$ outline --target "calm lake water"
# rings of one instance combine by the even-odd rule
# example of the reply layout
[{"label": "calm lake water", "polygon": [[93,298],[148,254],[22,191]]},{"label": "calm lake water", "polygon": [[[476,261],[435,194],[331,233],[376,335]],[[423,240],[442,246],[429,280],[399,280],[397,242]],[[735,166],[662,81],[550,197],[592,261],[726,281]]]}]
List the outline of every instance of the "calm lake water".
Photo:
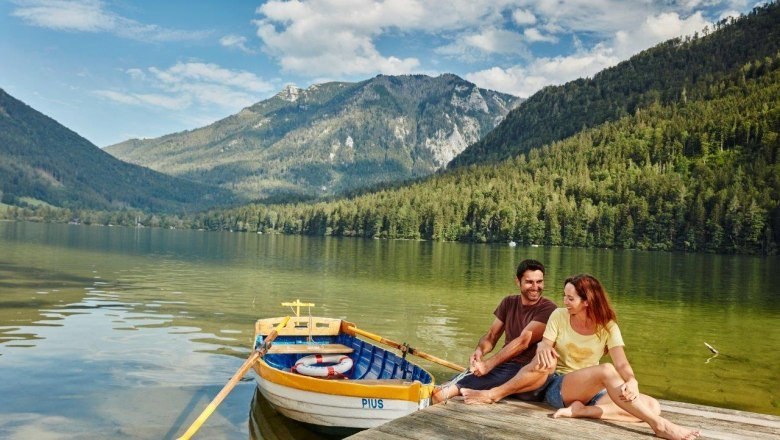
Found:
[{"label": "calm lake water", "polygon": [[[777,257],[702,255],[643,252],[371,240],[0,222],[0,438],[176,438],[221,388],[247,357],[256,318],[288,314],[278,303],[297,299],[318,304],[312,314],[350,319],[364,329],[463,365],[492,320],[492,311],[504,295],[515,293],[514,268],[521,259],[534,257],[547,264],[546,295],[561,305],[562,282],[568,275],[588,271],[602,280],[612,297],[627,346],[627,353],[644,392],[662,398],[780,415],[780,325],[779,311],[780,261]],[[247,380],[238,386],[202,428],[202,438],[316,437],[301,427],[281,420],[254,395],[254,382]],[[441,380],[452,375],[445,368],[423,362]],[[714,346],[722,353],[713,359],[704,342]]]}]

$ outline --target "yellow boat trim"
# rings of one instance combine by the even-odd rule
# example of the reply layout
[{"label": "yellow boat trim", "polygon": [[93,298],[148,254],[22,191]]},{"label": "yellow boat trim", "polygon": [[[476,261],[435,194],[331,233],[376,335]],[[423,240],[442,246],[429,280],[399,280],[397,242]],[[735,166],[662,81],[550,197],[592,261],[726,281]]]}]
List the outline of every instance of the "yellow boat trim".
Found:
[{"label": "yellow boat trim", "polygon": [[425,385],[418,381],[415,381],[405,385],[363,384],[359,381],[337,380],[330,380],[314,378],[279,370],[270,366],[261,358],[255,363],[254,368],[258,375],[264,379],[277,384],[306,391],[317,392],[325,394],[349,396],[354,397],[393,399],[418,402],[431,396],[434,388],[434,384]]}]

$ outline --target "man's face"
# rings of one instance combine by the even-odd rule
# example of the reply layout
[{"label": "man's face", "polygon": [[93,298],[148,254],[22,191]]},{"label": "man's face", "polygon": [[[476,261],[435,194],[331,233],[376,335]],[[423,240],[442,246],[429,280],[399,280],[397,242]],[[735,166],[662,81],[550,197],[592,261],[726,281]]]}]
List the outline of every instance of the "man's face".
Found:
[{"label": "man's face", "polygon": [[539,301],[543,293],[544,285],[544,275],[542,271],[538,270],[526,270],[517,282],[522,296],[525,300],[533,304]]}]

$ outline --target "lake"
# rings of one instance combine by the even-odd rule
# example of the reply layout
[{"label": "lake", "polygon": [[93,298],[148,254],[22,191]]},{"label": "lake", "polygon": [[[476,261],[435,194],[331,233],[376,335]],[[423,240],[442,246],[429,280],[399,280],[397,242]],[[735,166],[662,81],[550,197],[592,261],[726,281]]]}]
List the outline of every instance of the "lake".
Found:
[{"label": "lake", "polygon": [[[780,258],[769,257],[691,254],[379,240],[28,223],[0,222],[0,438],[176,438],[206,406],[248,356],[256,318],[289,314],[279,303],[296,299],[317,303],[311,314],[348,319],[364,329],[463,365],[493,319],[492,312],[503,296],[515,293],[514,268],[523,258],[539,258],[547,267],[545,295],[561,305],[562,281],[574,273],[591,272],[604,283],[617,310],[627,352],[643,392],[661,398],[780,415],[780,387],[777,383],[780,361],[780,302],[776,298],[780,284]],[[279,417],[254,395],[254,382],[248,379],[237,386],[201,430],[202,438],[317,438],[314,434]],[[421,361],[441,382],[452,374],[444,368]],[[705,342],[721,351],[714,358]]]}]

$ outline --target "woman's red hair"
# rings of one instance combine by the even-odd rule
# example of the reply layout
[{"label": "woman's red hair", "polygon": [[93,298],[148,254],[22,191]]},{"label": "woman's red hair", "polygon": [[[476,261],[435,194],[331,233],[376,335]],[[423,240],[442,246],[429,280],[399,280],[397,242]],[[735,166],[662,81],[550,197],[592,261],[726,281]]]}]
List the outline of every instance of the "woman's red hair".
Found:
[{"label": "woman's red hair", "polygon": [[616,314],[611,305],[606,291],[598,280],[590,274],[579,274],[565,279],[564,286],[569,283],[573,285],[579,297],[584,301],[588,301],[588,306],[586,312],[588,317],[596,324],[596,328],[605,328],[610,321],[616,321]]}]

